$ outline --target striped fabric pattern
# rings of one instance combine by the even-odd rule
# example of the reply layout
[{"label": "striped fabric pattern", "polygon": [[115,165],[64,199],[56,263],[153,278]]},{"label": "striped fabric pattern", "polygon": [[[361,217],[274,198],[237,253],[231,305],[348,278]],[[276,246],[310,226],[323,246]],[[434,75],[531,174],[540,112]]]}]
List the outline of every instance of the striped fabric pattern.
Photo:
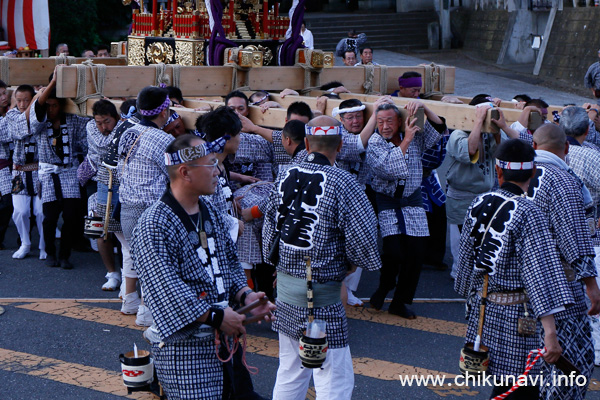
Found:
[{"label": "striped fabric pattern", "polygon": [[29,46],[32,50],[49,48],[50,28],[48,0],[0,0],[1,10],[1,24],[4,30],[7,34],[7,39],[11,48],[16,48]]}]

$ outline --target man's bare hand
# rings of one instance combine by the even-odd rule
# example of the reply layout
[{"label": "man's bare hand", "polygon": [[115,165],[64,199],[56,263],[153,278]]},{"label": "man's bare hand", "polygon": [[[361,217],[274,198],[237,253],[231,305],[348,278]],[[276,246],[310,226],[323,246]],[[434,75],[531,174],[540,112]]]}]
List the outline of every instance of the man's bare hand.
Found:
[{"label": "man's bare hand", "polygon": [[546,348],[546,352],[542,355],[546,362],[551,363],[555,363],[558,359],[562,353],[562,349],[558,341],[556,333],[552,332],[553,333],[546,333],[544,339],[544,344]]},{"label": "man's bare hand", "polygon": [[[274,304],[269,301],[266,304],[256,307],[249,312],[253,315],[257,315],[266,314],[263,319],[267,322],[273,321],[274,317],[273,312],[276,308],[275,304]],[[255,301],[265,297],[265,292],[253,292],[248,294],[245,300],[246,305],[250,304]],[[258,323],[262,323],[259,320]]]},{"label": "man's bare hand", "polygon": [[238,337],[246,333],[245,327],[243,326],[243,322],[246,318],[245,315],[241,315],[234,311],[231,307],[227,307],[224,311],[224,316],[223,321],[219,329],[225,333],[226,335]]},{"label": "man's bare hand", "polygon": [[424,103],[420,101],[416,100],[412,100],[407,104],[405,105],[405,109],[408,111],[410,116],[414,116],[419,108],[424,108]]},{"label": "man's bare hand", "polygon": [[238,113],[238,117],[239,117],[242,124],[242,128],[241,131],[243,132],[250,133],[254,133],[254,132],[257,127],[250,119]]},{"label": "man's bare hand", "polygon": [[284,97],[288,95],[295,96],[299,96],[299,94],[297,91],[287,88],[280,92],[281,99],[282,98],[286,98]]}]

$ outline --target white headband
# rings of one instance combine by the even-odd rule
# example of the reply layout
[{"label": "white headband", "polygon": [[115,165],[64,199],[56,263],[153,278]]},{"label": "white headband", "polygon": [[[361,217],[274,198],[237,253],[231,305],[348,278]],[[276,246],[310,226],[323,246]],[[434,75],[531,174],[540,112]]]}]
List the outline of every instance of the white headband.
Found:
[{"label": "white headband", "polygon": [[335,117],[338,115],[344,114],[344,113],[361,111],[365,110],[366,107],[363,103],[363,105],[347,108],[340,109],[339,107],[335,107],[332,112],[332,116]]},{"label": "white headband", "polygon": [[496,159],[496,165],[502,169],[511,170],[532,170],[534,167],[534,161],[526,162],[513,162],[500,160]]}]

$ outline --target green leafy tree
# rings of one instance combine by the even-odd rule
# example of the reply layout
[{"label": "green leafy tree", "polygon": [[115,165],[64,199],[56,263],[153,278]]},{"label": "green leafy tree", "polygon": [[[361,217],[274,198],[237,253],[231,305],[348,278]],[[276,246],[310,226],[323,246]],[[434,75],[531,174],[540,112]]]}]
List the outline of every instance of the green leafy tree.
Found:
[{"label": "green leafy tree", "polygon": [[49,54],[54,55],[57,43],[68,43],[71,56],[79,56],[84,49],[95,49],[97,45],[102,44],[110,45],[111,41],[125,40],[128,27],[131,21],[131,8],[123,5],[121,0],[49,0],[51,39]]}]

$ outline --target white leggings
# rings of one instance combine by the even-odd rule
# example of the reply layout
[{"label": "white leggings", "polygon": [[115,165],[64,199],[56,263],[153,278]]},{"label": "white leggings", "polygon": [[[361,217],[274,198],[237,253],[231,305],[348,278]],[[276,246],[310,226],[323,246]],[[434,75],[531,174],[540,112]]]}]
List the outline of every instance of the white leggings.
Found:
[{"label": "white leggings", "polygon": [[130,247],[122,232],[115,232],[115,235],[121,244],[121,248],[123,257],[123,269],[122,278],[138,278],[136,271],[133,269],[133,265],[132,260],[130,254]]},{"label": "white leggings", "polygon": [[43,221],[44,217],[42,203],[41,199],[37,196],[17,195],[12,196],[14,210],[12,216],[21,240],[23,246],[31,246],[30,229],[31,203],[33,199],[33,209],[40,238],[39,243],[39,250],[45,250],[45,245],[43,231]]}]

